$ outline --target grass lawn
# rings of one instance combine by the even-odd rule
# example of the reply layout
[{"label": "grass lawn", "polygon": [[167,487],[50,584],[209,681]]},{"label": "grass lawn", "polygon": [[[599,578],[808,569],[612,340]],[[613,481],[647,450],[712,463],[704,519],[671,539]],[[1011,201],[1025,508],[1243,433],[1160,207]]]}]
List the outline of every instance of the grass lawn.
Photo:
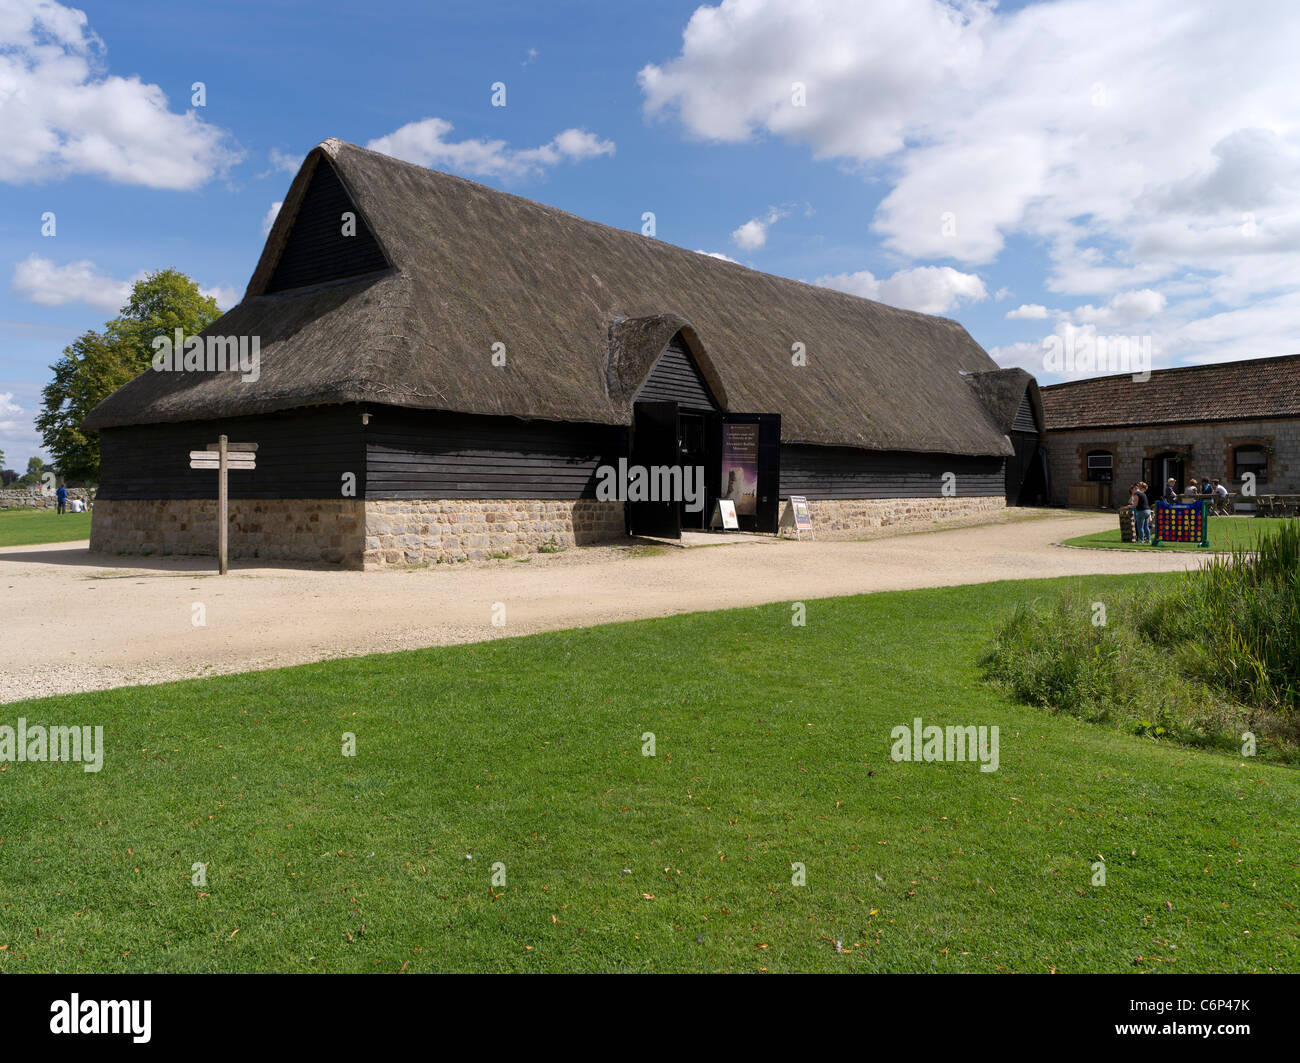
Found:
[{"label": "grass lawn", "polygon": [[[1210,550],[1229,552],[1235,547],[1253,548],[1261,535],[1291,520],[1279,518],[1244,517],[1210,517],[1209,522],[1209,534]],[[1063,545],[1096,548],[1140,550],[1152,549],[1149,545],[1120,542],[1120,530],[1116,527],[1106,531],[1064,540]],[[1165,550],[1189,550],[1206,552],[1194,543],[1162,543],[1154,549]]]},{"label": "grass lawn", "polygon": [[[99,775],[73,764],[9,763],[0,777],[0,971],[1176,971],[1300,971],[1300,771],[1181,747],[1010,704],[981,679],[977,661],[1011,604],[1079,585],[1098,600],[1136,580],[1171,580],[1167,575],[1019,582],[808,601],[806,627],[793,627],[788,603],[0,706],[0,723],[103,724],[107,754]],[[928,723],[1000,726],[1000,767],[890,761],[890,729],[919,715]],[[341,756],[342,733],[356,733],[356,757]],[[191,885],[193,863],[207,863],[207,885]],[[806,885],[792,886],[792,862],[806,865]],[[642,756],[643,733],[655,733],[656,756]],[[1098,861],[1105,860],[1106,885],[1091,884]],[[491,885],[496,863],[504,865],[505,885]]]},{"label": "grass lawn", "polygon": [[55,509],[43,510],[23,510],[0,510],[0,547],[7,546],[30,545],[89,539],[92,513],[67,513],[59,516]]}]

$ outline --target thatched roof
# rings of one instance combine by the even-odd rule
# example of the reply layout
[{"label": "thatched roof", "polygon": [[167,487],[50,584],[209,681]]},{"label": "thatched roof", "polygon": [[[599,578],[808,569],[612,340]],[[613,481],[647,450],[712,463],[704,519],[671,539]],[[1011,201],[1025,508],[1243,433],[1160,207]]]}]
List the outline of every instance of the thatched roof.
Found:
[{"label": "thatched roof", "polygon": [[[243,301],[206,330],[213,335],[260,335],[261,380],[243,383],[236,374],[144,373],[97,406],[86,419],[87,428],[225,417],[320,404],[385,403],[426,409],[539,419],[629,424],[636,381],[680,327],[721,403],[733,411],[781,413],[783,440],[878,449],[974,455],[1009,454],[1010,446],[962,375],[998,368],[955,321],[884,306],[840,292],[770,275],[573,215],[466,180],[412,165],[334,139],[313,148],[291,186]],[[331,165],[391,267],[348,282],[265,295],[318,165]],[[492,346],[506,344],[507,366],[491,365]],[[807,366],[790,364],[794,343],[805,345]]]},{"label": "thatched roof", "polygon": [[1134,380],[1131,374],[1094,378],[1048,386],[1041,389],[1048,430],[1056,430],[1300,417],[1300,354],[1152,371],[1148,380]]},{"label": "thatched roof", "polygon": [[970,374],[966,379],[974,389],[999,430],[1005,433],[1011,433],[1022,400],[1027,394],[1034,414],[1036,424],[1041,428],[1045,422],[1041,395],[1034,377],[1023,369],[1014,367]]}]

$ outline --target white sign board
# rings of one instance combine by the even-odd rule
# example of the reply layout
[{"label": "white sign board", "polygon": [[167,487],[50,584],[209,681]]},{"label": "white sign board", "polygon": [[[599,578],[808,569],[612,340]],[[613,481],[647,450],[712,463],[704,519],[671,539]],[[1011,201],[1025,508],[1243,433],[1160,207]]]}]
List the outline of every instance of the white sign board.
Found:
[{"label": "white sign board", "polygon": [[813,537],[811,512],[805,496],[790,496],[783,511],[779,522],[778,533],[783,535],[788,531],[793,531],[797,540],[801,538],[801,533],[806,532]]},{"label": "white sign board", "polygon": [[731,499],[718,499],[715,508],[710,527],[718,527],[719,525],[725,529],[734,530],[739,530],[735,500]]}]

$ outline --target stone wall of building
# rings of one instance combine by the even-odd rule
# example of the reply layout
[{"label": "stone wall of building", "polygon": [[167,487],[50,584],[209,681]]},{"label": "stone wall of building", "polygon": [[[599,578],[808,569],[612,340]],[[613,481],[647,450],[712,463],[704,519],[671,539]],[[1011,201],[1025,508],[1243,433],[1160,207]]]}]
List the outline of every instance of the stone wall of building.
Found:
[{"label": "stone wall of building", "polygon": [[[1222,479],[1230,491],[1240,491],[1241,482],[1232,480],[1232,450],[1237,444],[1258,444],[1271,448],[1268,482],[1257,485],[1258,494],[1300,494],[1300,419],[1089,430],[1051,431],[1046,436],[1053,503],[1067,504],[1070,485],[1086,482],[1084,465],[1088,451],[1109,450],[1114,456],[1112,507],[1128,501],[1119,497],[1130,483],[1142,478],[1143,459],[1165,452],[1186,450],[1185,473]],[[1151,487],[1159,494],[1159,486],[1152,483]]]},{"label": "stone wall of building", "polygon": [[[326,563],[351,568],[361,568],[365,520],[364,502],[356,499],[266,500],[230,499],[229,508],[228,554],[231,559],[257,559],[278,562]],[[93,508],[90,551],[109,554],[217,556],[217,503],[215,499],[171,499],[167,500],[99,500]]]},{"label": "stone wall of building", "polygon": [[809,500],[815,536],[822,538],[850,538],[863,532],[886,527],[921,527],[938,522],[993,516],[1006,509],[1005,500],[1003,496],[973,497],[956,497],[835,500]]},{"label": "stone wall of building", "polygon": [[[625,533],[623,503],[592,500],[234,500],[230,500],[229,556],[233,559],[329,564],[356,569],[480,560],[496,555],[520,556],[550,547],[565,548],[622,539]],[[90,550],[107,554],[216,556],[216,500],[100,500],[94,508]],[[815,533],[820,538],[850,538],[882,527],[923,527],[936,522],[994,516],[1006,507],[1001,497],[935,498],[810,501]]]},{"label": "stone wall of building", "polygon": [[[57,509],[57,500],[53,491],[47,494],[40,488],[11,488],[0,490],[0,510],[17,509]],[[87,501],[93,498],[93,493],[84,488],[68,488],[68,497]]]},{"label": "stone wall of building", "polygon": [[364,553],[364,567],[480,560],[494,554],[522,555],[548,546],[567,547],[623,538],[625,530],[623,503],[589,500],[367,500]]}]

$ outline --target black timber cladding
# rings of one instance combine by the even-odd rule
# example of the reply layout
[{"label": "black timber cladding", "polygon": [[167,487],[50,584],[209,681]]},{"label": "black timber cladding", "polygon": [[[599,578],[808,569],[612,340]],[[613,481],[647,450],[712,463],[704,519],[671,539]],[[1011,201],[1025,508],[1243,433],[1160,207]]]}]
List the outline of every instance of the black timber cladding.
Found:
[{"label": "black timber cladding", "polygon": [[[329,160],[321,159],[304,196],[279,260],[266,288],[266,292],[276,292],[358,276],[386,268],[388,263],[375,237],[352,201]],[[355,234],[348,236],[343,233],[345,211],[355,215]]]},{"label": "black timber cladding", "polygon": [[231,498],[343,498],[344,473],[354,474],[357,498],[364,497],[364,447],[359,408],[342,406],[308,408],[256,417],[105,428],[101,433],[101,479],[97,499],[188,499],[217,497],[217,472],[189,469],[189,450],[202,450],[224,432],[231,442],[257,442],[256,470],[229,472],[229,493]]},{"label": "black timber cladding", "polygon": [[682,336],[679,332],[669,343],[653,365],[637,393],[634,401],[677,402],[682,409],[715,411],[718,407]]},{"label": "black timber cladding", "polygon": [[596,471],[601,464],[614,464],[626,450],[625,431],[619,427],[428,412],[391,407],[371,408],[372,418],[366,432],[367,498],[577,499],[594,496]]},{"label": "black timber cladding", "polygon": [[942,497],[943,473],[954,473],[956,497],[987,497],[1004,495],[1003,459],[999,457],[966,457],[932,454],[880,452],[812,445],[783,444],[781,449],[780,496],[800,495],[813,499],[866,499]]},{"label": "black timber cladding", "polygon": [[1034,417],[1033,411],[1027,390],[1020,402],[1011,431],[1037,434],[1038,430]]}]

